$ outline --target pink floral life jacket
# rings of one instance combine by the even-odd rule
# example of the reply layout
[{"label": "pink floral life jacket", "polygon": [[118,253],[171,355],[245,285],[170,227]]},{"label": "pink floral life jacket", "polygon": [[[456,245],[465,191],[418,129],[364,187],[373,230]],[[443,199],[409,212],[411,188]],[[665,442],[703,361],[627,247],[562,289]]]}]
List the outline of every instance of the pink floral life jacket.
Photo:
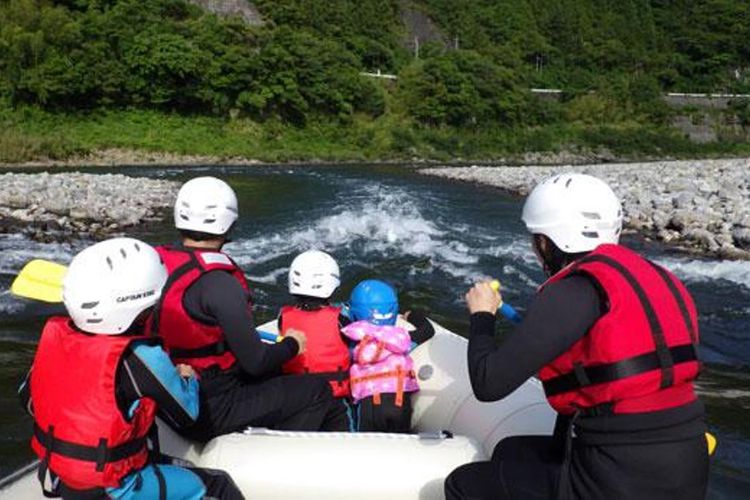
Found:
[{"label": "pink floral life jacket", "polygon": [[354,351],[353,360],[350,370],[350,381],[352,397],[355,403],[372,395],[374,404],[380,404],[380,394],[385,393],[396,393],[396,406],[403,405],[403,393],[419,391],[413,367],[413,361],[408,354],[412,339],[404,328],[389,325],[379,326],[366,321],[359,321],[343,327],[342,332],[349,338],[359,341]]}]

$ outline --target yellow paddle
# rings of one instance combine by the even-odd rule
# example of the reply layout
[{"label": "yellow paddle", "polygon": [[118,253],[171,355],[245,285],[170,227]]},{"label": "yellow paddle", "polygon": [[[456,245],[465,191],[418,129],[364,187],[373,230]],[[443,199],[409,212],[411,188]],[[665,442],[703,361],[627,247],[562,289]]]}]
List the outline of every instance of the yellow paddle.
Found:
[{"label": "yellow paddle", "polygon": [[34,259],[25,265],[11,285],[11,293],[18,296],[50,303],[57,303],[62,302],[62,283],[67,270],[67,266],[53,262],[40,259]]},{"label": "yellow paddle", "polygon": [[708,452],[709,456],[713,455],[716,449],[717,445],[717,440],[715,436],[709,432],[705,433],[707,444]]}]

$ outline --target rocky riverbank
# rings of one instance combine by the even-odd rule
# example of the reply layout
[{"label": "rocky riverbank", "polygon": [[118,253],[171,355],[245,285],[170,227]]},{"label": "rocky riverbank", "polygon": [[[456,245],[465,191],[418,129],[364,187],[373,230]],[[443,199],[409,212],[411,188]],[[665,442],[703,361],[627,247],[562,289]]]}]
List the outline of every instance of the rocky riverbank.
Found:
[{"label": "rocky riverbank", "polygon": [[[195,155],[166,152],[138,150],[118,148],[96,150],[64,159],[45,158],[21,162],[4,163],[0,161],[0,168],[20,169],[25,168],[50,168],[107,167],[130,166],[154,166],[158,167],[173,166],[181,167],[190,166],[224,165],[241,166],[259,166],[265,164],[257,159],[239,156]],[[615,155],[605,148],[589,151],[529,152],[514,156],[493,159],[491,163],[497,165],[510,165],[527,164],[542,165],[583,164],[618,161]],[[305,160],[305,164],[324,164],[351,163],[344,161],[336,161],[311,158]],[[390,159],[368,161],[367,164],[394,164],[403,165],[405,160]],[[434,160],[411,158],[410,165],[436,164]]]},{"label": "rocky riverbank", "polygon": [[622,200],[625,217],[625,227],[650,237],[685,249],[723,258],[750,259],[750,159],[728,159],[724,160],[664,161],[640,163],[562,166],[478,167],[447,167],[421,169],[423,174],[494,186],[515,194],[525,195],[541,180],[556,173],[573,171],[590,174],[606,180]]},{"label": "rocky riverbank", "polygon": [[46,173],[35,174],[17,174],[11,173],[0,175],[0,233],[21,233],[39,241],[61,241],[75,237],[101,238],[141,223],[160,220],[167,216],[176,196],[180,184],[170,181],[133,177],[117,174],[86,174],[77,172],[52,174]]}]

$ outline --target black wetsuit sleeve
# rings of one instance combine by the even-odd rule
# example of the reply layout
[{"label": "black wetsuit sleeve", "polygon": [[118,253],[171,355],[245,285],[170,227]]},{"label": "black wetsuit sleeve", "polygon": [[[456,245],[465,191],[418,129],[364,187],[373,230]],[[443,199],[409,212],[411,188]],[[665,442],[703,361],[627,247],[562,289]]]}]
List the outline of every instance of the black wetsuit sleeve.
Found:
[{"label": "black wetsuit sleeve", "polygon": [[481,401],[494,401],[502,399],[517,388],[542,367],[556,358],[583,336],[603,313],[604,305],[597,288],[590,278],[580,275],[575,275],[545,287],[532,302],[522,323],[511,331],[498,343],[495,338],[495,315],[490,313],[476,313],[471,316],[468,352],[468,361],[470,380],[475,396]]},{"label": "black wetsuit sleeve", "polygon": [[432,323],[428,320],[425,312],[421,310],[412,310],[409,315],[407,321],[415,326],[415,330],[409,332],[411,337],[412,341],[418,344],[422,344],[433,337],[435,333]]},{"label": "black wetsuit sleeve", "polygon": [[160,347],[150,346],[136,351],[130,348],[124,354],[116,376],[116,398],[120,410],[126,417],[132,404],[142,398],[150,398],[157,404],[157,415],[174,428],[181,428],[193,424],[198,416],[198,399],[197,382],[184,380],[177,376],[175,367]]},{"label": "black wetsuit sleeve", "polygon": [[296,355],[299,348],[297,342],[292,338],[287,338],[276,344],[267,344],[262,342],[255,329],[248,302],[247,294],[238,281],[226,271],[211,271],[200,277],[186,292],[183,303],[190,316],[205,323],[218,325],[222,329],[229,347],[237,359],[239,367],[250,376],[259,376],[276,371],[286,362]]}]

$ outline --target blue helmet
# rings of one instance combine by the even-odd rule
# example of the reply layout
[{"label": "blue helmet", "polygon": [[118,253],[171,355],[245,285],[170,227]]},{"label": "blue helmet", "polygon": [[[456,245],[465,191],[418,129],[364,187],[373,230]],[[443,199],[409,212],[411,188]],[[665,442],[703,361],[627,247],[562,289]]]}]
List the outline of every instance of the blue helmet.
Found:
[{"label": "blue helmet", "polygon": [[355,321],[366,320],[377,325],[395,325],[399,309],[397,295],[393,287],[382,281],[378,280],[366,280],[359,283],[353,290],[350,297],[350,302],[349,306],[351,319]]}]

